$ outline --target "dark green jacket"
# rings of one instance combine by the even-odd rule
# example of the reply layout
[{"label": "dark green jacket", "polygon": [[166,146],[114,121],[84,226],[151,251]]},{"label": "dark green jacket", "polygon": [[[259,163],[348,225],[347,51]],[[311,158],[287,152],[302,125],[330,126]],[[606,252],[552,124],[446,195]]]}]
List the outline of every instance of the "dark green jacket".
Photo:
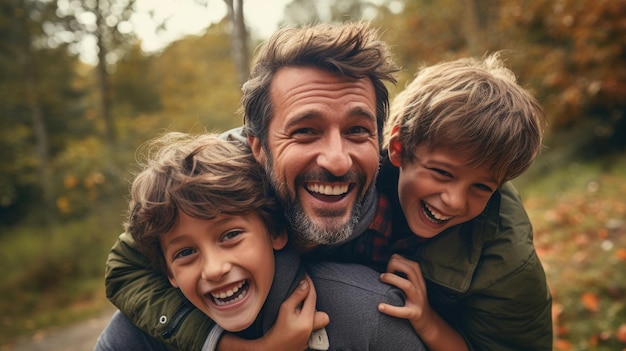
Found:
[{"label": "dark green jacket", "polygon": [[[427,292],[430,304],[450,324],[461,333],[472,350],[483,351],[494,350],[552,350],[553,340],[551,309],[552,301],[545,274],[534,248],[532,226],[517,191],[509,182],[494,193],[482,214],[473,220],[449,229],[429,240],[420,240],[409,231],[403,216],[397,214],[397,196],[393,199],[394,207],[393,239],[406,239],[410,245],[399,253],[419,262],[427,285]],[[392,188],[394,183],[388,182]]]}]

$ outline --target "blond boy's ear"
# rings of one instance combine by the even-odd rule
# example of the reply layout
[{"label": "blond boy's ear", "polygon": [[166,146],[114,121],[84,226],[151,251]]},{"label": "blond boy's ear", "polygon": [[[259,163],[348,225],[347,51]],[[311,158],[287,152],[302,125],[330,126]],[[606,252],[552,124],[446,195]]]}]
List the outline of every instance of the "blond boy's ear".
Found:
[{"label": "blond boy's ear", "polygon": [[391,135],[389,142],[388,151],[390,162],[396,167],[401,167],[402,163],[402,156],[401,158],[402,150],[402,145],[401,141],[399,137],[399,126],[396,125],[392,128]]},{"label": "blond boy's ear", "polygon": [[286,245],[288,240],[288,236],[286,230],[282,229],[279,233],[272,235],[272,246],[274,250],[279,250],[283,249]]},{"label": "blond boy's ear", "polygon": [[265,151],[262,146],[260,141],[258,137],[248,136],[248,142],[251,148],[254,157],[259,164],[264,165],[266,161],[266,158]]}]

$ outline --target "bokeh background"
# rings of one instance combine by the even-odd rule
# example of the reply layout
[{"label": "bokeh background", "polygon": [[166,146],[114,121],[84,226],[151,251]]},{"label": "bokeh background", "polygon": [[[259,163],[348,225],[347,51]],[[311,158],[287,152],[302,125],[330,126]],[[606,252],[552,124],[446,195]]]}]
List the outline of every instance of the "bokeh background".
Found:
[{"label": "bokeh background", "polygon": [[[555,350],[626,350],[626,0],[389,0],[367,1],[343,0],[290,0],[259,7],[259,0],[0,0],[0,268],[0,344],[7,350],[17,337],[29,337],[49,327],[69,325],[112,308],[104,296],[103,269],[107,253],[121,230],[136,150],[141,143],[165,131],[206,132],[223,131],[241,124],[238,108],[241,85],[247,75],[250,60],[259,42],[267,37],[268,27],[259,20],[277,18],[269,32],[279,25],[366,19],[380,29],[381,37],[390,44],[402,69],[397,87],[390,87],[394,96],[422,65],[500,50],[522,85],[533,91],[545,109],[550,123],[545,149],[527,174],[514,181],[523,197],[535,229],[535,244],[544,264],[554,298]],[[185,6],[195,9],[185,14],[173,16]],[[194,28],[191,32],[179,31],[182,23]]]}]

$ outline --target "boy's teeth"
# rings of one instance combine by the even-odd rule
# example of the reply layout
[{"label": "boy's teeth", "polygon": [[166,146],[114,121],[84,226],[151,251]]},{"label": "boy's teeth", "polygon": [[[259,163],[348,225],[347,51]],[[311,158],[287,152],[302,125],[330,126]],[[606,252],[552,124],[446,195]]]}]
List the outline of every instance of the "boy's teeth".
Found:
[{"label": "boy's teeth", "polygon": [[425,208],[433,218],[438,219],[436,220],[444,221],[448,220],[452,218],[452,216],[444,216],[436,212],[434,212],[425,202]]},{"label": "boy's teeth", "polygon": [[232,289],[230,289],[224,292],[218,293],[211,293],[214,298],[220,298],[222,299],[233,296],[234,294],[238,292],[241,287],[242,287],[244,283],[243,280],[240,284]]},{"label": "boy's teeth", "polygon": [[317,193],[324,195],[341,195],[348,192],[348,185],[337,185],[333,186],[329,185],[313,184],[307,187],[309,191]]}]

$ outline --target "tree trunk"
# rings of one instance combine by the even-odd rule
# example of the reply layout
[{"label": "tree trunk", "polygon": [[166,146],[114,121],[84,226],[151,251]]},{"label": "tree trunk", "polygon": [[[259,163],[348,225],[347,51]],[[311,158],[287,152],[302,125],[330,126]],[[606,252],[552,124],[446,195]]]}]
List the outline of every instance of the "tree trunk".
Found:
[{"label": "tree trunk", "polygon": [[231,53],[236,66],[238,81],[241,86],[247,81],[249,73],[248,37],[244,19],[243,8],[243,0],[225,0],[228,10],[228,16],[232,24],[231,37],[232,48]]},{"label": "tree trunk", "polygon": [[96,0],[96,34],[98,50],[98,60],[97,69],[99,81],[99,88],[101,99],[101,111],[105,126],[105,132],[107,140],[112,144],[116,141],[117,135],[111,109],[112,111],[112,94],[111,92],[109,78],[106,67],[106,59],[107,49],[104,40],[104,34],[102,12],[100,5],[100,0]]},{"label": "tree trunk", "polygon": [[24,83],[27,105],[30,111],[33,130],[36,146],[36,153],[40,163],[39,181],[42,191],[44,230],[49,232],[52,227],[53,195],[49,155],[48,134],[43,115],[40,96],[39,83],[39,77],[37,71],[37,67],[33,60],[34,55],[31,42],[32,39],[28,21],[26,17],[22,16],[22,30],[25,34],[22,40],[20,54],[25,81]]}]

